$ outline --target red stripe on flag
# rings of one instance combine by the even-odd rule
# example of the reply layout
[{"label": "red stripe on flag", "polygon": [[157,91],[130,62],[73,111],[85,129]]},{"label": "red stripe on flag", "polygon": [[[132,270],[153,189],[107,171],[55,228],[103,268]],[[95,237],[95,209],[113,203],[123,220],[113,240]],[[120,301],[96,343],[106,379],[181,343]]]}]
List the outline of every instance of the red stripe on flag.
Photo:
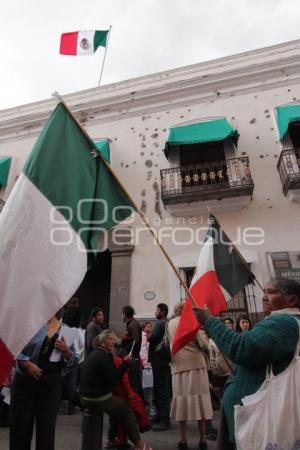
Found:
[{"label": "red stripe on flag", "polygon": [[[216,274],[215,271],[208,271],[197,280],[193,285],[190,290],[199,307],[202,308],[206,305],[211,311],[213,315],[217,315],[222,311],[227,310],[227,305]],[[174,354],[187,344],[193,339],[200,327],[192,308],[193,308],[192,303],[188,297],[185,301],[184,307],[176,331],[171,352]]]},{"label": "red stripe on flag", "polygon": [[4,383],[12,368],[14,363],[14,358],[12,354],[8,349],[2,340],[0,338],[0,385]]},{"label": "red stripe on flag", "polygon": [[68,33],[64,33],[61,35],[60,50],[60,54],[71,55],[76,55],[77,53],[77,48],[78,32],[72,32]]},{"label": "red stripe on flag", "polygon": [[202,275],[193,285],[190,290],[197,303],[200,308],[202,308],[206,305],[211,311],[213,315],[217,315],[222,311],[227,310],[227,304],[219,283],[216,272],[211,270]]}]

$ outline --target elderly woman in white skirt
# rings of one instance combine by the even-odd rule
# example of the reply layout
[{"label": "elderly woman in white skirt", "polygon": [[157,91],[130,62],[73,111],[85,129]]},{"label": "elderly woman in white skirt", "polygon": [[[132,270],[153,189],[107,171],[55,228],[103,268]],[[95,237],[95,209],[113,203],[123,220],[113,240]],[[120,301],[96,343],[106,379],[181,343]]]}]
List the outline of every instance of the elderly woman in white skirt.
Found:
[{"label": "elderly woman in white skirt", "polygon": [[[187,437],[187,421],[197,421],[199,429],[199,449],[203,450],[207,449],[207,444],[205,440],[205,420],[212,418],[213,413],[210,394],[206,361],[204,352],[209,344],[199,331],[194,339],[187,345],[176,353],[172,358],[171,365],[173,396],[170,416],[180,423],[181,439],[177,446],[179,450],[188,450]],[[183,307],[183,303],[175,305],[174,312],[175,317],[170,320],[166,331],[172,346],[178,324]]]}]

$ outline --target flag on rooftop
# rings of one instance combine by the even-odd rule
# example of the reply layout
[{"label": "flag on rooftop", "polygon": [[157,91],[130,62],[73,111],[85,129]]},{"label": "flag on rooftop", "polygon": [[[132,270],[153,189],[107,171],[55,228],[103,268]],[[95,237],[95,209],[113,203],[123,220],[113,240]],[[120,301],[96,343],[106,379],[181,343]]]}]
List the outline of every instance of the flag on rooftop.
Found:
[{"label": "flag on rooftop", "polygon": [[[217,315],[221,312],[227,310],[227,303],[225,299],[224,290],[232,297],[240,292],[245,286],[253,281],[254,276],[247,265],[222,229],[214,216],[210,215],[210,225],[208,229],[205,241],[200,253],[196,269],[191,284],[190,291],[200,308],[207,306],[211,311],[213,315]],[[193,306],[189,296],[185,301],[184,306],[176,332],[172,348],[173,355],[192,340],[199,329],[199,324],[193,312]]]},{"label": "flag on rooftop", "polygon": [[107,230],[131,215],[133,208],[125,192],[102,160],[93,156],[94,143],[88,139],[61,102],[52,114],[40,135],[0,215],[0,383],[4,380],[12,365],[14,359],[30,339],[48,319],[52,317],[74,294],[84,277],[88,267],[88,250],[92,251],[96,250],[99,230]]},{"label": "flag on rooftop", "polygon": [[107,37],[110,30],[88,30],[86,31],[80,31],[64,33],[61,35],[60,48],[60,53],[66,55],[89,55],[94,53],[100,45],[101,46],[106,47],[107,43]]}]

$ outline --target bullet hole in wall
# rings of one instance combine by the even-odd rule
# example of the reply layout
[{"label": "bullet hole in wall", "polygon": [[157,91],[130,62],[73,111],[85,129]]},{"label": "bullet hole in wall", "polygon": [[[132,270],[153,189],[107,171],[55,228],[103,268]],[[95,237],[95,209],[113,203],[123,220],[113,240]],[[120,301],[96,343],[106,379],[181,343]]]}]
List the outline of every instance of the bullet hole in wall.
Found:
[{"label": "bullet hole in wall", "polygon": [[140,210],[145,214],[147,210],[147,205],[145,200],[143,198],[141,202]]},{"label": "bullet hole in wall", "polygon": [[252,118],[249,123],[251,124],[255,124],[256,122],[256,118]]},{"label": "bullet hole in wall", "polygon": [[152,171],[149,171],[147,172],[146,181],[150,181],[152,177]]},{"label": "bullet hole in wall", "polygon": [[144,188],[141,192],[141,196],[144,197],[146,196],[146,191]]},{"label": "bullet hole in wall", "polygon": [[140,152],[140,155],[143,156],[146,154],[144,152]]},{"label": "bullet hole in wall", "polygon": [[158,138],[159,134],[157,133],[153,133],[151,136],[152,139],[154,139]]},{"label": "bullet hole in wall", "polygon": [[145,163],[146,166],[150,168],[151,166],[152,168],[153,162],[150,160],[146,160]]},{"label": "bullet hole in wall", "polygon": [[141,148],[146,148],[146,145],[143,141],[141,144]]},{"label": "bullet hole in wall", "polygon": [[260,158],[264,158],[264,155],[260,155]]}]

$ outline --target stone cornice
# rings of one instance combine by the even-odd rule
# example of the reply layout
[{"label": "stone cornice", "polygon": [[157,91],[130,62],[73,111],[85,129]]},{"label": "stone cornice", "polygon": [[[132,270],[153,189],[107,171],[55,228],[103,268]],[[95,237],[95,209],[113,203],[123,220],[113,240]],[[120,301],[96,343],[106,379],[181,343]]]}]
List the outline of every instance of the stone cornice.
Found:
[{"label": "stone cornice", "polygon": [[[265,90],[288,85],[300,84],[300,40],[287,43],[194,65],[171,70],[108,85],[101,87],[78,92],[64,96],[67,103],[82,123],[89,126],[175,108],[183,105],[199,103]],[[0,142],[37,136],[56,104],[56,99],[49,99],[44,101],[37,102],[0,111]]]}]

